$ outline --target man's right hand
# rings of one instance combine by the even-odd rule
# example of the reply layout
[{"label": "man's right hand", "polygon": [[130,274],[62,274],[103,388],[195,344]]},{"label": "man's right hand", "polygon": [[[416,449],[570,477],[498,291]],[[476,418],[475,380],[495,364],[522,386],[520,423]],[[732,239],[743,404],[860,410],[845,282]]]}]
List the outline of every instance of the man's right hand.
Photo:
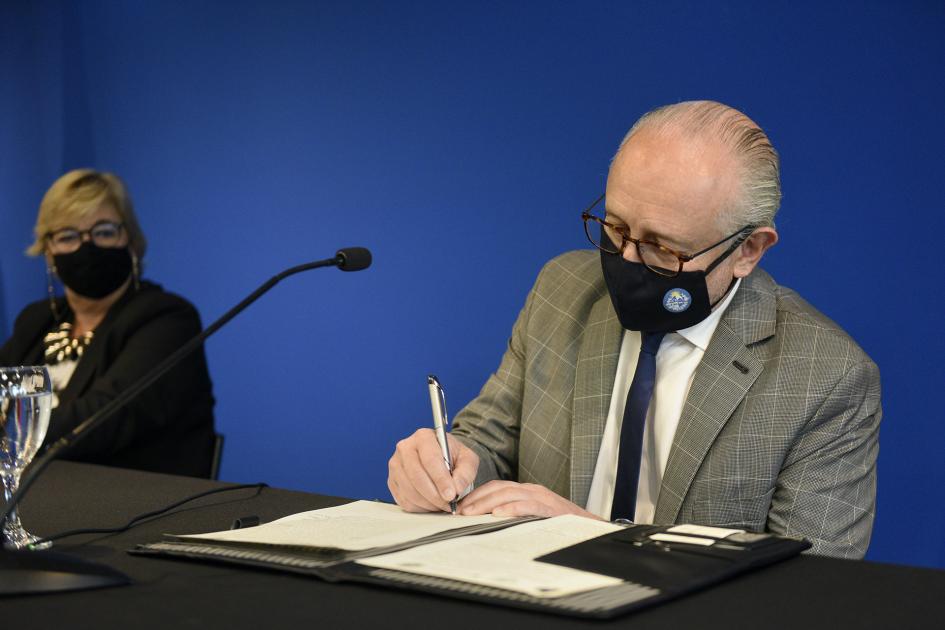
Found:
[{"label": "man's right hand", "polygon": [[447,433],[447,438],[454,468],[451,476],[445,465],[435,433],[432,429],[419,429],[413,435],[398,442],[394,453],[389,462],[388,487],[396,503],[408,512],[450,511],[449,502],[460,497],[462,493],[475,479],[479,463],[477,454]]}]

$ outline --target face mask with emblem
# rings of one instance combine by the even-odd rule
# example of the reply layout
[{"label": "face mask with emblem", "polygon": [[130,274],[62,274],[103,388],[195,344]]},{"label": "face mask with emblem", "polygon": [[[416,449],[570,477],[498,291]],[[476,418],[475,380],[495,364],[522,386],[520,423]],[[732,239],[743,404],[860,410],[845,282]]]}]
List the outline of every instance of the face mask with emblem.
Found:
[{"label": "face mask with emblem", "polygon": [[[710,302],[706,276],[732,253],[749,234],[745,234],[704,270],[690,271],[680,271],[674,275],[661,275],[642,263],[627,261],[622,255],[607,252],[602,249],[600,253],[604,279],[619,321],[624,328],[648,333],[671,332],[687,328],[701,322],[710,315],[714,304]],[[608,249],[617,250],[602,225],[600,234],[601,245]]]}]

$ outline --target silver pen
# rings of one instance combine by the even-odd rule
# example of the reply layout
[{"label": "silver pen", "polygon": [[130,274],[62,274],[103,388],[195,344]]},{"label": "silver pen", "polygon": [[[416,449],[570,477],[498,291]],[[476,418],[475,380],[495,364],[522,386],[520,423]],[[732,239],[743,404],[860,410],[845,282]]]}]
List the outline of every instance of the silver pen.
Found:
[{"label": "silver pen", "polygon": [[[448,424],[448,419],[445,401],[445,393],[436,376],[428,375],[428,385],[433,415],[435,434],[440,447],[441,451],[447,471],[452,473],[453,468],[446,433],[446,428]],[[457,510],[457,501],[455,499],[450,502],[450,509],[452,514],[456,514]]]}]

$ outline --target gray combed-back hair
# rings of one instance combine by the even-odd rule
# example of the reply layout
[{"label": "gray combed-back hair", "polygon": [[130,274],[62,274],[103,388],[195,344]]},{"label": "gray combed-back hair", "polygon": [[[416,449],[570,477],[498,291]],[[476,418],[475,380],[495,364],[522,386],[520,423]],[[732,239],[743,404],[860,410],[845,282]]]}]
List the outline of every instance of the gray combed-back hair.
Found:
[{"label": "gray combed-back hair", "polygon": [[736,109],[714,101],[689,101],[659,107],[643,115],[633,126],[621,142],[620,149],[639,131],[644,128],[656,132],[682,132],[694,138],[715,138],[731,150],[734,157],[741,165],[741,191],[732,208],[722,212],[719,218],[721,230],[728,234],[746,225],[774,227],[774,219],[780,205],[781,191],[779,168],[779,156],[765,133],[750,119]]}]

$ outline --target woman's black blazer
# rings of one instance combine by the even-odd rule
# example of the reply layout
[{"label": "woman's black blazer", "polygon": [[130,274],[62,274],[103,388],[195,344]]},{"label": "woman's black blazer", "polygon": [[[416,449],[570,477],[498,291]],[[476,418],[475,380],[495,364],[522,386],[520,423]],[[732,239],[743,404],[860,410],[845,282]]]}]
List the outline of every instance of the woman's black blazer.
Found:
[{"label": "woman's black blazer", "polygon": [[[209,476],[214,442],[213,410],[214,400],[204,352],[201,347],[143,392],[125,408],[77,444],[65,458],[121,467],[194,476]],[[142,282],[138,291],[131,287],[113,306],[95,332],[67,386],[59,395],[59,405],[52,413],[45,444],[50,444],[74,428],[201,330],[199,315],[189,302],[149,282]],[[0,366],[43,364],[43,338],[56,324],[47,300],[27,306],[15,320],[13,335],[0,349]],[[64,299],[58,299],[58,311],[72,318]]]}]

